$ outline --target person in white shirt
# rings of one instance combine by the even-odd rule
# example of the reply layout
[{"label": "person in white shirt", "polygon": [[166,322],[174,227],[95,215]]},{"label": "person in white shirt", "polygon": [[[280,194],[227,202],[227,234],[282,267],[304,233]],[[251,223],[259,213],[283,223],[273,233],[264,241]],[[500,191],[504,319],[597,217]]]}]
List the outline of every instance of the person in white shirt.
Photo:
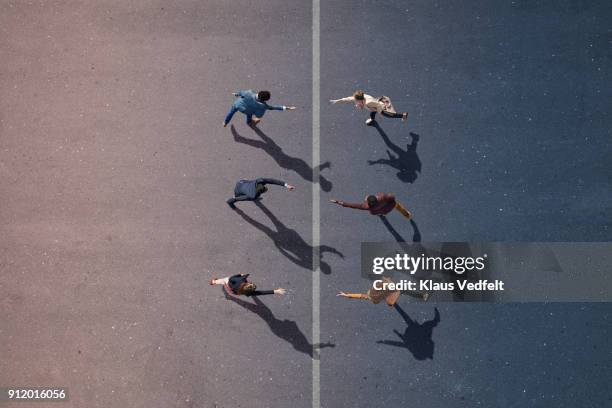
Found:
[{"label": "person in white shirt", "polygon": [[356,107],[360,109],[367,108],[370,112],[370,118],[366,120],[366,125],[373,125],[375,122],[375,118],[377,113],[390,118],[401,118],[403,122],[407,120],[408,112],[397,113],[394,108],[389,97],[383,96],[376,98],[364,93],[362,90],[357,90],[351,96],[339,99],[333,99],[329,101],[333,104],[339,103],[354,103]]}]

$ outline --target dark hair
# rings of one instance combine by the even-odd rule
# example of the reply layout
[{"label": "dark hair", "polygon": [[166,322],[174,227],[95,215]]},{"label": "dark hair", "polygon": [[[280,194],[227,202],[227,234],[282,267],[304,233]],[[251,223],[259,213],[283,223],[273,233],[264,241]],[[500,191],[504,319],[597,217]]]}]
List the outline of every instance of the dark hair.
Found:
[{"label": "dark hair", "polygon": [[242,294],[242,292],[243,288],[246,283],[250,283],[248,281],[249,274],[244,275],[242,274],[237,274],[229,278],[228,285],[230,289],[233,293],[237,295]]},{"label": "dark hair", "polygon": [[366,201],[367,201],[369,207],[371,207],[375,206],[378,202],[378,201],[375,195],[369,195],[366,197]]},{"label": "dark hair", "polygon": [[271,96],[271,94],[269,91],[263,90],[264,91],[259,91],[257,95],[258,100],[262,102],[265,102],[269,100]]},{"label": "dark hair", "polygon": [[359,101],[365,100],[364,92],[361,90],[357,90],[353,93],[353,98],[354,96],[355,100],[361,100]]},{"label": "dark hair", "polygon": [[267,191],[267,187],[263,184],[261,183],[257,183],[256,188],[257,193],[261,194],[266,192]]}]

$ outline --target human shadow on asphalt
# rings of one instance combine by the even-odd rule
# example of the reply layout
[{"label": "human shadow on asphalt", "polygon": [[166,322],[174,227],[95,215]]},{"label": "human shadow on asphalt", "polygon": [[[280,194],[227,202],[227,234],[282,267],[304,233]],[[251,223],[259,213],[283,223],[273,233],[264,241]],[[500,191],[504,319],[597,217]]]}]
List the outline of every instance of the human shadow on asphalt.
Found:
[{"label": "human shadow on asphalt", "polygon": [[[306,269],[313,270],[313,246],[309,245],[296,231],[287,227],[259,200],[254,203],[273,223],[275,230],[260,222],[252,218],[238,208],[234,210],[247,222],[267,235],[274,243],[277,248],[284,256],[297,265]],[[343,254],[335,248],[325,245],[318,246],[319,257],[319,267],[324,274],[331,274],[331,266],[322,259],[325,253],[331,253],[344,258]]]},{"label": "human shadow on asphalt", "polygon": [[[264,150],[268,154],[275,160],[280,167],[296,172],[300,176],[304,179],[312,183],[313,181],[313,168],[307,162],[300,158],[290,156],[283,152],[280,146],[272,139],[255,126],[250,126],[254,131],[262,140],[256,140],[240,136],[232,124],[231,129],[233,137],[236,142],[241,143]],[[318,183],[323,191],[328,192],[332,190],[332,183],[320,174]],[[318,170],[321,171],[325,169],[331,167],[331,163],[328,161],[318,166]]]},{"label": "human shadow on asphalt", "polygon": [[382,158],[374,161],[368,160],[368,165],[387,165],[398,170],[397,177],[403,182],[408,183],[412,183],[417,179],[418,175],[421,171],[422,165],[421,161],[418,156],[416,149],[420,137],[417,133],[409,132],[413,142],[407,144],[406,151],[391,141],[380,125],[376,122],[374,126],[380,134],[388,148],[387,152],[388,158]]},{"label": "human shadow on asphalt", "polygon": [[394,306],[403,319],[407,326],[403,335],[394,329],[394,333],[398,336],[401,341],[391,340],[381,340],[376,343],[409,349],[416,360],[433,359],[434,349],[434,343],[432,337],[433,329],[437,326],[440,321],[439,309],[435,308],[435,318],[420,324],[410,318],[397,302]]},{"label": "human shadow on asphalt", "polygon": [[313,358],[313,351],[323,348],[330,347],[335,347],[335,344],[329,343],[319,343],[314,345],[308,342],[307,338],[298,327],[296,322],[291,320],[281,320],[276,318],[270,308],[254,295],[253,299],[254,303],[247,302],[235,296],[230,295],[223,287],[224,296],[228,299],[249,311],[257,315],[266,322],[273,334],[291,344],[295,350],[307,354]]},{"label": "human shadow on asphalt", "polygon": [[[379,217],[387,229],[398,243],[402,243],[407,242],[391,224],[387,218],[387,217],[383,215],[379,215]],[[410,219],[410,223],[413,229],[413,233],[412,242],[421,242],[422,237],[419,229],[416,223],[413,219]]]}]

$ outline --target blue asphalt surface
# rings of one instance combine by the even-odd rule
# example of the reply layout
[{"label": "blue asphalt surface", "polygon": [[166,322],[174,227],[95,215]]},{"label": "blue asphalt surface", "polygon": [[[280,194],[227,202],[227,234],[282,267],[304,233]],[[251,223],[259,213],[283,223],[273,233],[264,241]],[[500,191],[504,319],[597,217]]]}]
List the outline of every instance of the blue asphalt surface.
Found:
[{"label": "blue asphalt surface", "polygon": [[[66,407],[312,407],[312,234],[311,85],[312,19],[310,2],[115,1],[0,4],[0,166],[0,386],[65,386],[71,392]],[[556,1],[443,2],[325,1],[321,4],[321,160],[321,229],[321,406],[518,407],[603,407],[611,404],[610,304],[461,304],[400,298],[403,316],[392,308],[334,297],[337,291],[365,291],[369,283],[359,277],[360,241],[444,241],[612,241],[611,32],[612,6],[607,2]],[[270,88],[275,103],[297,105],[296,112],[268,112],[256,133],[237,113],[232,127],[221,128],[221,122],[237,88]],[[408,123],[384,118],[378,128],[365,126],[366,112],[326,101],[348,95],[356,88],[391,97],[397,109],[409,111]],[[388,217],[392,231],[374,216],[328,204],[330,198],[360,201],[368,192],[394,192],[415,217],[411,224],[394,212]],[[288,287],[289,296],[230,300],[208,279],[247,271],[261,288]],[[260,203],[239,203],[235,212],[224,203],[238,178],[277,177],[297,186],[293,193],[273,186]]]},{"label": "blue asphalt surface", "polygon": [[[435,293],[426,305],[414,298],[404,296],[399,303],[410,319],[408,324],[397,311],[384,306],[332,297],[336,291],[366,291],[369,281],[359,279],[359,241],[392,241],[399,236],[408,241],[607,241],[611,240],[612,120],[608,111],[612,99],[610,61],[612,48],[609,23],[612,7],[604,2],[450,2],[424,3],[395,1],[347,3],[332,1],[322,3],[322,62],[324,100],[347,96],[355,89],[391,97],[397,110],[410,112],[409,123],[383,118],[378,129],[365,127],[366,114],[346,105],[328,105],[322,112],[322,158],[333,162],[328,176],[334,181],[334,191],[323,196],[358,201],[370,192],[394,192],[415,217],[412,225],[395,212],[388,217],[392,232],[376,216],[322,203],[322,240],[339,243],[346,260],[332,262],[333,274],[322,279],[322,339],[333,339],[339,346],[322,357],[322,406],[514,407],[609,406],[612,353],[610,346],[610,304],[436,304]],[[440,315],[439,324],[434,321],[436,305]]]}]

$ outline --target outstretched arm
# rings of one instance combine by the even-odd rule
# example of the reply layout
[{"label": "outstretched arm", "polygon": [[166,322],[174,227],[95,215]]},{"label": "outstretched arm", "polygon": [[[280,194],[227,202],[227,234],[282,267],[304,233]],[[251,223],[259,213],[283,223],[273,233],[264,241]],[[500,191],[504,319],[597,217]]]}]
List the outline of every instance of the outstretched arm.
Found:
[{"label": "outstretched arm", "polygon": [[267,104],[268,109],[271,110],[295,110],[296,108],[295,106],[277,105],[271,104]]},{"label": "outstretched arm", "polygon": [[333,104],[340,103],[347,103],[354,102],[355,100],[353,96],[351,96],[347,97],[338,99],[332,99],[329,101]]},{"label": "outstretched arm", "polygon": [[257,178],[257,183],[266,184],[272,184],[276,185],[283,186],[292,191],[295,187],[283,181],[275,179],[269,178],[259,178],[258,180]]},{"label": "outstretched arm", "polygon": [[282,295],[286,294],[286,290],[282,288],[276,288],[278,289],[270,290],[256,290],[252,292],[246,294],[246,296],[256,296],[267,295],[271,295],[275,294]]},{"label": "outstretched arm", "polygon": [[227,285],[230,277],[228,276],[229,277],[221,278],[214,278],[210,280],[209,284],[212,285]]},{"label": "outstretched arm", "polygon": [[259,178],[255,181],[259,184],[259,183],[264,184],[272,184],[276,185],[283,186],[286,184],[285,182],[277,179],[269,178]]},{"label": "outstretched arm", "polygon": [[335,199],[330,199],[330,202],[346,207],[356,209],[364,210],[368,210],[368,208],[362,203],[353,203]]},{"label": "outstretched arm", "polygon": [[367,294],[361,294],[363,293],[358,294],[354,294],[342,292],[339,292],[336,296],[349,298],[356,299],[368,299],[368,298]]}]

